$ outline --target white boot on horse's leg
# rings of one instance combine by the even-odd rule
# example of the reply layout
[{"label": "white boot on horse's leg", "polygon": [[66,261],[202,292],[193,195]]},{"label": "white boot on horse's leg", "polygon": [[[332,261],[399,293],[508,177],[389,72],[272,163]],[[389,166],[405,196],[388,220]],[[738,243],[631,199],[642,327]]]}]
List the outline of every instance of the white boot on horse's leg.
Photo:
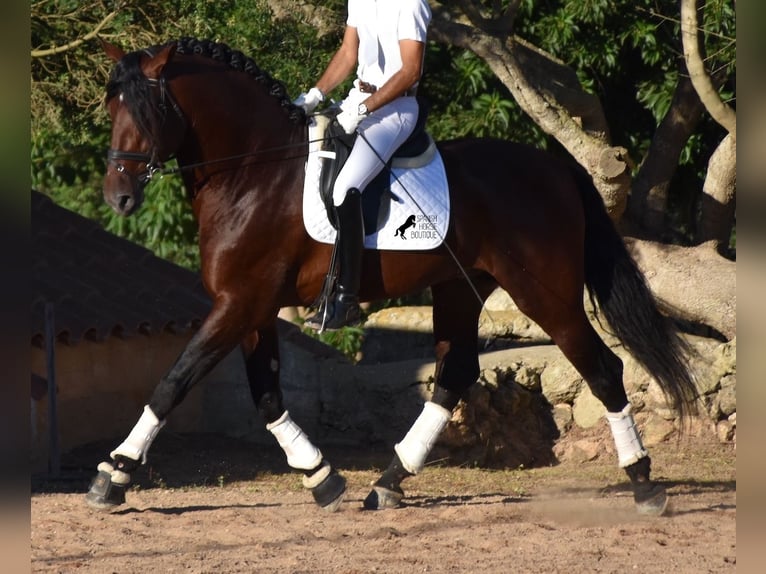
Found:
[{"label": "white boot on horse's leg", "polygon": [[110,453],[113,462],[103,462],[98,465],[98,473],[91,483],[86,498],[87,505],[99,510],[108,510],[125,503],[125,493],[130,483],[130,473],[146,462],[146,457],[150,446],[165,423],[159,420],[147,404],[141,417],[125,441]]},{"label": "white boot on horse's leg", "polygon": [[332,512],[338,509],[345,495],[346,489],[346,481],[323,457],[321,451],[311,443],[307,436],[302,430],[290,417],[288,411],[284,411],[281,417],[272,423],[267,424],[266,428],[273,434],[286,454],[288,463],[292,468],[304,472],[303,483],[306,488],[310,489],[317,504],[325,510]]},{"label": "white boot on horse's leg", "polygon": [[618,456],[619,466],[624,468],[630,479],[634,494],[634,500],[638,512],[642,514],[661,515],[666,511],[668,500],[665,490],[662,486],[650,480],[650,459],[647,452],[642,443],[632,412],[632,408],[629,403],[622,411],[616,413],[606,412],[606,417],[613,435]]},{"label": "white boot on horse's leg", "polygon": [[398,485],[405,478],[419,473],[425,465],[425,461],[438,437],[451,418],[451,411],[431,401],[427,401],[424,405],[423,410],[402,441],[395,445],[395,456],[388,468],[374,486],[372,490],[363,503],[364,508],[370,510],[399,507],[404,494]]}]

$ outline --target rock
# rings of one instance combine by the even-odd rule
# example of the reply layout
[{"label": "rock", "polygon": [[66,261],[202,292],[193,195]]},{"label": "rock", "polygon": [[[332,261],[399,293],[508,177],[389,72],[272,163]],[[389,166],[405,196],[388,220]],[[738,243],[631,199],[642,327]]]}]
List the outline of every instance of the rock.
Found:
[{"label": "rock", "polygon": [[519,365],[513,374],[513,378],[516,383],[529,390],[534,391],[541,391],[541,372],[525,365]]},{"label": "rock", "polygon": [[485,301],[484,308],[490,311],[496,311],[513,310],[518,309],[509,294],[501,288],[497,288]]},{"label": "rock", "polygon": [[583,462],[593,460],[597,458],[601,450],[599,441],[584,439],[573,442],[573,451],[570,456],[571,456],[573,460],[578,460]]},{"label": "rock", "polygon": [[670,421],[676,418],[676,414],[675,410],[671,408],[661,388],[657,382],[652,379],[644,396],[644,400],[646,408],[656,413],[666,420]]},{"label": "rock", "polygon": [[721,389],[718,394],[719,408],[721,413],[727,417],[736,412],[736,375],[726,375],[721,382]]},{"label": "rock", "polygon": [[560,403],[553,406],[553,418],[560,435],[564,435],[569,429],[573,421],[572,407],[568,404],[564,403]]},{"label": "rock", "polygon": [[722,420],[717,423],[716,428],[716,433],[720,442],[724,443],[731,442],[735,435],[735,425],[728,420]]},{"label": "rock", "polygon": [[563,403],[572,403],[583,385],[583,381],[579,374],[567,360],[562,357],[547,365],[540,377],[541,388],[544,396],[552,404]]},{"label": "rock", "polygon": [[660,443],[667,439],[675,433],[675,428],[672,422],[661,416],[653,413],[648,416],[641,433],[644,446],[649,447]]},{"label": "rock", "polygon": [[585,384],[580,393],[575,400],[572,411],[574,421],[580,428],[589,428],[599,423],[606,412],[606,408],[592,393],[589,388]]}]

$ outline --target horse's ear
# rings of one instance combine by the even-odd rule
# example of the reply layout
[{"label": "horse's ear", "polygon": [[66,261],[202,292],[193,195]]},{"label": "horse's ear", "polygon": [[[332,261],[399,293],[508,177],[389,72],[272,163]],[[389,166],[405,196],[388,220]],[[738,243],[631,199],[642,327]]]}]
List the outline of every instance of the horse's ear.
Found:
[{"label": "horse's ear", "polygon": [[159,53],[151,58],[143,67],[144,74],[149,78],[158,78],[163,68],[172,57],[176,50],[177,45],[174,41],[161,49]]},{"label": "horse's ear", "polygon": [[116,62],[120,60],[124,57],[125,53],[122,49],[106,41],[99,37],[99,41],[103,49],[109,58]]}]

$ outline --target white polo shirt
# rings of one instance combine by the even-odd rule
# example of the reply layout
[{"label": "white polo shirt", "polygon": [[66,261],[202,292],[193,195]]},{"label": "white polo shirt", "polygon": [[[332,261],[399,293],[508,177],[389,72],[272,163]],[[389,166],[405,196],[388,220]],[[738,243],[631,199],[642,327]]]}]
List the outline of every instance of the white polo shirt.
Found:
[{"label": "white polo shirt", "polygon": [[399,47],[399,40],[414,40],[426,43],[427,28],[431,18],[431,11],[427,0],[349,0],[347,25],[357,29],[359,41],[357,76],[364,81],[380,87],[400,69],[402,64]]}]

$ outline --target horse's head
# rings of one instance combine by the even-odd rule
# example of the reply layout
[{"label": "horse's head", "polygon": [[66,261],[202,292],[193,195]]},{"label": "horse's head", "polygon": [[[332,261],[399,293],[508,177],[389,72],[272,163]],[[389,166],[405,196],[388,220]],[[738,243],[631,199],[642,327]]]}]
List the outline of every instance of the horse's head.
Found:
[{"label": "horse's head", "polygon": [[162,168],[162,162],[168,159],[179,147],[185,131],[185,122],[182,112],[168,89],[163,70],[174,54],[177,46],[173,43],[154,49],[126,54],[122,49],[102,41],[102,45],[107,55],[117,63],[112,72],[108,83],[105,103],[112,123],[110,148],[107,157],[107,169],[103,185],[103,194],[106,202],[120,215],[131,215],[141,204],[144,197],[144,187],[156,172]]}]

